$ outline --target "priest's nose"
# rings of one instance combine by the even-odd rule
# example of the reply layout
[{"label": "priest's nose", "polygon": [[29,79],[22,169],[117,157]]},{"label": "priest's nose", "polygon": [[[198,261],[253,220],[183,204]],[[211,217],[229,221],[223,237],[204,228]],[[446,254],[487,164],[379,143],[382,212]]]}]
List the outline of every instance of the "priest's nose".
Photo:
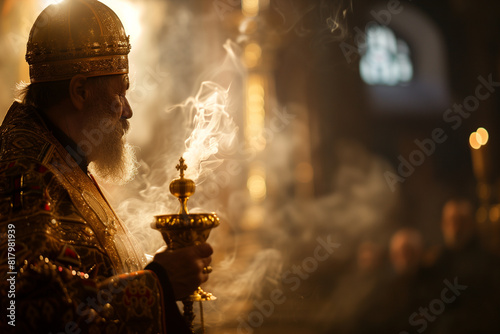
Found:
[{"label": "priest's nose", "polygon": [[128,100],[124,97],[123,96],[123,100],[122,104],[123,104],[122,114],[121,118],[125,119],[129,119],[133,116],[133,112],[132,109],[129,104]]}]

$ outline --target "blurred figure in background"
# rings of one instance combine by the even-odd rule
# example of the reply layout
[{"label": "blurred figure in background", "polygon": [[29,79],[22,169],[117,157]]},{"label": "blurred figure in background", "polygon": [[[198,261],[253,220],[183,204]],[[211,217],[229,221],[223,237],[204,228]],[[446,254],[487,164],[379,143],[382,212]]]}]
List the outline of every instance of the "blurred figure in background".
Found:
[{"label": "blurred figure in background", "polygon": [[397,231],[392,237],[390,243],[390,259],[393,269],[397,276],[402,277],[413,277],[420,268],[423,252],[423,239],[421,234],[416,229],[404,228]]},{"label": "blurred figure in background", "polygon": [[446,281],[460,288],[452,302],[446,303],[444,311],[435,317],[433,321],[429,323],[429,333],[500,333],[498,314],[500,309],[498,281],[500,277],[498,260],[482,248],[478,236],[475,219],[475,209],[471,201],[465,198],[451,198],[442,207],[441,226],[444,246],[440,254],[430,269],[430,273],[426,281],[429,299],[427,305],[432,299],[439,298],[448,285]]},{"label": "blurred figure in background", "polygon": [[474,214],[474,210],[471,202],[465,199],[451,199],[444,204],[442,211],[441,225],[445,247],[452,252],[459,252],[468,248],[475,248],[479,246],[478,243],[475,225]]},{"label": "blurred figure in background", "polygon": [[422,278],[421,263],[423,255],[423,237],[418,230],[411,228],[401,228],[394,233],[389,242],[389,257],[390,267],[382,283],[371,294],[364,305],[357,322],[357,327],[353,333],[399,333],[408,327],[408,317],[418,305],[422,298],[420,284]]}]

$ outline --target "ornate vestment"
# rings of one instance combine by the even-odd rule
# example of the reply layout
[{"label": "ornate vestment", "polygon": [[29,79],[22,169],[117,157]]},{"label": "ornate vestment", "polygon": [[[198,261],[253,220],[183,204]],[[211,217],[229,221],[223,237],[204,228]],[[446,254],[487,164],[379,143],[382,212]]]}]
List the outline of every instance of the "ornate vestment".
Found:
[{"label": "ornate vestment", "polygon": [[[0,321],[0,332],[83,333],[163,333],[170,328],[182,327],[179,323],[180,315],[173,299],[173,293],[164,271],[153,270],[142,270],[146,264],[143,253],[136,247],[126,229],[113,211],[93,179],[82,170],[68,152],[54,136],[36,109],[15,102],[9,111],[0,129],[0,266],[1,308],[8,313]],[[168,332],[183,333],[183,330]]]}]

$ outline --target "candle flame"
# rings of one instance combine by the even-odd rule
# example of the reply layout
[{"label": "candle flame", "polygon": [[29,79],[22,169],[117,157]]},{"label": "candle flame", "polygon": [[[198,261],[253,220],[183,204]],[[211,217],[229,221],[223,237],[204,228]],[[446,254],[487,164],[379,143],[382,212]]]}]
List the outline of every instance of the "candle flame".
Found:
[{"label": "candle flame", "polygon": [[477,150],[478,149],[482,146],[481,145],[478,140],[477,138],[477,134],[476,132],[472,132],[469,138],[469,143],[472,148]]},{"label": "candle flame", "polygon": [[485,128],[481,127],[471,134],[469,138],[469,143],[472,148],[477,150],[478,149],[482,146],[486,145],[488,141],[489,137],[488,131]]},{"label": "candle flame", "polygon": [[477,140],[480,145],[486,145],[487,141],[488,143],[489,136],[488,132],[485,128],[481,127],[476,130],[476,134]]}]

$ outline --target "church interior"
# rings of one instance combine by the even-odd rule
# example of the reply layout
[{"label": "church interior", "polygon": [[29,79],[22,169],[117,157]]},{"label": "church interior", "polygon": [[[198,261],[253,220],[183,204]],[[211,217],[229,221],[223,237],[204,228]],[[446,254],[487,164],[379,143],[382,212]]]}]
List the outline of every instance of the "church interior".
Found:
[{"label": "church interior", "polygon": [[[500,157],[497,153],[500,143],[500,4],[494,1],[448,0],[439,1],[421,0],[99,0],[118,13],[130,38],[130,90],[126,93],[134,112],[127,140],[136,146],[141,168],[135,179],[127,185],[104,185],[112,206],[149,255],[164,244],[160,233],[149,227],[155,215],[177,212],[178,203],[168,190],[181,154],[197,164],[186,170],[198,187],[188,204],[193,212],[217,212],[221,224],[211,232],[208,242],[214,247],[213,272],[203,288],[217,296],[217,300],[203,303],[205,333],[288,333],[292,334],[367,333],[500,333],[500,287]],[[16,82],[29,81],[28,66],[24,60],[30,27],[42,9],[57,0],[0,0],[0,120],[14,99]]]}]

